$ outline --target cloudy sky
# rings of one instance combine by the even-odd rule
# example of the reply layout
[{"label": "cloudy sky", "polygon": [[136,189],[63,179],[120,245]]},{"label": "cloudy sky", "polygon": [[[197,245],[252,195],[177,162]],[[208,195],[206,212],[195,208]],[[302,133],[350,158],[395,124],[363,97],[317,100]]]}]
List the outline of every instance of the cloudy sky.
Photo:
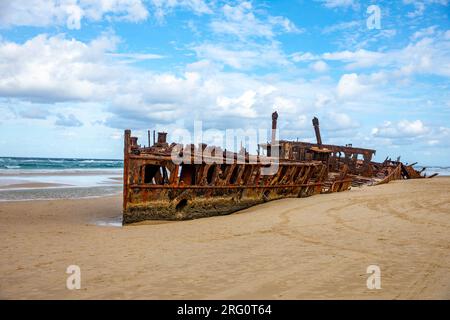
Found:
[{"label": "cloudy sky", "polygon": [[[311,117],[319,116],[324,143],[346,144],[377,149],[376,159],[382,161],[388,155],[428,165],[450,165],[450,9],[448,0],[408,0],[386,1],[332,0],[225,1],[216,0],[0,0],[0,156],[82,157],[121,158],[123,129],[130,128],[146,143],[145,129],[166,130],[170,133],[179,128],[191,129],[195,120],[203,121],[203,129],[270,128],[270,112],[278,110],[281,137],[309,141],[313,139]],[[373,24],[374,10],[367,11],[370,5],[377,5],[380,10],[380,29]]]}]

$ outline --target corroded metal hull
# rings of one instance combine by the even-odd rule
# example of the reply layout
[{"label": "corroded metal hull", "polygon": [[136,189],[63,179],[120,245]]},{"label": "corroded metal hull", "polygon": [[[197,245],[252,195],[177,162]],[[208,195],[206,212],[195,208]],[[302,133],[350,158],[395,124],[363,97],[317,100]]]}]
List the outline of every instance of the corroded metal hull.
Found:
[{"label": "corroded metal hull", "polygon": [[[129,146],[129,154],[126,151],[124,179],[124,201],[123,220],[124,224],[148,220],[181,220],[228,214],[265,202],[277,199],[291,197],[305,197],[320,193],[327,177],[327,168],[321,161],[301,162],[284,161],[277,163],[277,171],[271,175],[263,175],[262,171],[265,165],[257,162],[253,164],[245,163],[216,163],[217,159],[204,159],[198,164],[174,164],[169,155],[157,155],[153,152],[147,152],[143,150],[133,149]],[[191,162],[200,162],[197,158]]]},{"label": "corroded metal hull", "polygon": [[[123,224],[149,220],[182,220],[229,214],[258,204],[277,199],[293,197],[306,197],[321,193],[343,192],[354,186],[383,184],[394,180],[424,178],[422,174],[409,165],[387,159],[382,163],[371,162],[375,150],[347,146],[326,145],[322,144],[318,118],[312,119],[318,143],[284,141],[276,141],[275,136],[278,115],[275,111],[272,115],[272,142],[258,146],[258,156],[250,156],[245,149],[238,153],[231,153],[216,147],[209,148],[205,144],[184,146],[166,143],[166,133],[158,133],[158,139],[151,147],[149,134],[149,147],[145,148],[137,144],[137,137],[131,137],[131,130],[125,130],[123,210]],[[266,156],[260,156],[259,147],[266,151]]]}]

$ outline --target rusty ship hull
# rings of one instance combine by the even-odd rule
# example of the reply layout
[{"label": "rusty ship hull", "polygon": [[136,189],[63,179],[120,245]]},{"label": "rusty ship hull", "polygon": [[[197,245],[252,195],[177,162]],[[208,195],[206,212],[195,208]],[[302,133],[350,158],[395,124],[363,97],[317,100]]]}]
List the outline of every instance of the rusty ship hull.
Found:
[{"label": "rusty ship hull", "polygon": [[[276,173],[269,175],[263,175],[262,171],[272,159],[257,157],[255,163],[250,163],[248,154],[242,161],[238,161],[238,155],[234,156],[232,163],[227,163],[224,153],[213,157],[193,156],[187,161],[178,164],[174,163],[169,152],[171,147],[164,146],[165,142],[160,142],[160,146],[156,146],[152,148],[142,148],[135,144],[137,140],[132,137],[130,131],[125,131],[123,223],[127,224],[147,220],[182,220],[229,214],[258,204],[277,199],[291,197],[306,197],[320,193],[325,187],[328,174],[326,165],[320,161],[312,161],[304,162],[284,160],[275,163],[277,168]],[[341,182],[335,181],[327,188],[342,189],[344,185],[349,185],[349,180]]]},{"label": "rusty ship hull", "polygon": [[[258,156],[248,155],[245,149],[235,153],[202,144],[197,146],[190,144],[179,149],[176,143],[169,145],[166,140],[167,133],[159,132],[157,142],[154,133],[151,147],[149,130],[149,147],[141,147],[137,142],[138,138],[131,136],[131,130],[125,130],[124,142],[123,211],[123,223],[128,224],[148,220],[182,220],[229,214],[268,201],[284,198],[302,198],[322,193],[343,192],[355,186],[384,184],[393,180],[425,178],[422,172],[416,171],[412,165],[406,165],[399,161],[386,160],[382,163],[373,162],[372,157],[376,151],[371,149],[355,148],[350,145],[342,146],[322,144],[318,119],[314,117],[313,122],[317,143],[280,140],[274,139],[278,115],[275,111],[272,115],[272,138],[270,143],[258,146]],[[173,161],[174,151],[183,160]],[[276,169],[266,175],[267,168],[272,166]]]}]

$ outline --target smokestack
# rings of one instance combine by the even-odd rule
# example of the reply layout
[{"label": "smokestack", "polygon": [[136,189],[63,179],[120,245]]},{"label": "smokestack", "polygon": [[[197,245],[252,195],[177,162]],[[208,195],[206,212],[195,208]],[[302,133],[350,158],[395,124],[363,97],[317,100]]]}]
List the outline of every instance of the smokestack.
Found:
[{"label": "smokestack", "polygon": [[148,130],[148,147],[151,147],[151,137],[150,130]]},{"label": "smokestack", "polygon": [[276,111],[272,113],[272,132],[271,143],[273,146],[276,142],[276,134],[277,124],[278,114]]},{"label": "smokestack", "polygon": [[312,120],[313,125],[314,127],[317,143],[319,147],[322,145],[321,135],[320,134],[319,121],[317,117],[314,117]]},{"label": "smokestack", "polygon": [[166,143],[166,139],[167,133],[163,132],[158,132],[158,144],[164,144]]}]

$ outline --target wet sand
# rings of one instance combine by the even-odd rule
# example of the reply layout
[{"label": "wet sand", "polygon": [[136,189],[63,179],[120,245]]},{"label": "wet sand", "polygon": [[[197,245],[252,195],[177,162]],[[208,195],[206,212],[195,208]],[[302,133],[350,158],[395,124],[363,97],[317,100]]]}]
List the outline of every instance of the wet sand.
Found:
[{"label": "wet sand", "polygon": [[[179,222],[153,222],[120,228],[96,226],[94,221],[113,221],[121,212],[121,196],[91,199],[7,202],[0,202],[0,298],[73,299],[220,299],[329,299],[333,298],[354,299],[450,299],[450,177],[421,180],[397,181],[386,185],[357,189],[348,192],[317,196],[301,199],[285,199],[268,203],[226,216]],[[66,290],[66,267],[74,264],[81,267],[81,290]],[[374,264],[381,268],[381,290],[369,290],[366,286],[366,267]]]},{"label": "wet sand", "polygon": [[0,185],[0,189],[9,189],[7,190],[14,189],[28,189],[43,188],[56,187],[69,186],[66,184],[50,183],[46,183],[34,182],[32,183],[17,183],[2,185]]},{"label": "wet sand", "polygon": [[102,170],[98,169],[92,170],[57,170],[33,170],[18,170],[4,171],[0,170],[0,202],[11,200],[16,201],[39,200],[62,199],[73,199],[104,196],[111,196],[121,193],[122,189],[121,181],[123,180],[119,170]]}]

